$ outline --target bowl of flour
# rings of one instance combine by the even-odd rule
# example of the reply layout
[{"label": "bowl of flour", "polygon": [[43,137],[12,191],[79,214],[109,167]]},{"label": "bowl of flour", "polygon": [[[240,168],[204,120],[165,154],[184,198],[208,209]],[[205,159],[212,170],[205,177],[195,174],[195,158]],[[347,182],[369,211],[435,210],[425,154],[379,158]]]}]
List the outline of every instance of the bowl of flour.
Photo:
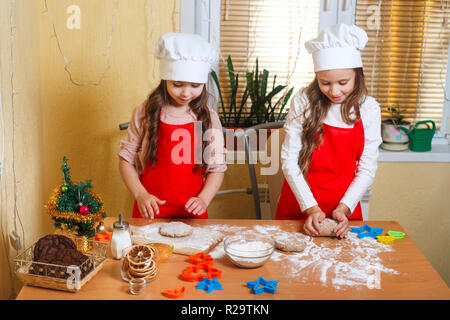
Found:
[{"label": "bowl of flour", "polygon": [[274,243],[273,239],[267,236],[256,234],[242,234],[238,235],[233,235],[229,236],[224,239],[224,251],[229,258],[236,266],[244,268],[254,268],[262,266],[270,257],[274,250]]}]

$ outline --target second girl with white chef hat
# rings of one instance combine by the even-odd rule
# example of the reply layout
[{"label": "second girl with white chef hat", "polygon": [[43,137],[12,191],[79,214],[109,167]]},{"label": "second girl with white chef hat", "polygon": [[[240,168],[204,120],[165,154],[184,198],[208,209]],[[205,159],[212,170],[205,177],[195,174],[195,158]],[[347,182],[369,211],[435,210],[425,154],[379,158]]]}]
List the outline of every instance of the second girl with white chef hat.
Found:
[{"label": "second girl with white chef hat", "polygon": [[336,236],[345,237],[350,229],[348,219],[362,219],[360,200],[373,181],[377,168],[378,148],[381,143],[381,117],[379,103],[372,97],[368,96],[364,80],[363,66],[360,52],[364,47],[368,39],[364,30],[354,25],[338,24],[326,29],[316,38],[305,43],[306,48],[312,55],[314,63],[315,79],[305,88],[300,89],[292,99],[285,126],[286,136],[281,150],[282,167],[285,178],[277,208],[276,219],[305,219],[304,229],[307,234],[315,236],[320,232],[319,223],[326,217],[338,220],[338,225],[335,229]]}]

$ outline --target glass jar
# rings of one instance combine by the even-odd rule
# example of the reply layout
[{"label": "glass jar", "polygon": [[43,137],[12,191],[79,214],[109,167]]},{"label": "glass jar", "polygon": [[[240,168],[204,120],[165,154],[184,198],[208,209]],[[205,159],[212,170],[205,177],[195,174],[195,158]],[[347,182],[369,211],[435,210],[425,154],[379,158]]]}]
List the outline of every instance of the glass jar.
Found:
[{"label": "glass jar", "polygon": [[145,291],[146,285],[146,280],[142,278],[131,278],[129,281],[130,288],[130,292],[134,295],[138,295],[143,293]]},{"label": "glass jar", "polygon": [[124,248],[130,247],[132,245],[132,241],[128,222],[123,221],[123,215],[119,213],[119,220],[113,224],[113,231],[111,239],[111,251],[113,258],[117,259],[121,259]]},{"label": "glass jar", "polygon": [[121,262],[120,264],[121,268],[120,270],[122,279],[128,282],[134,278],[140,278],[144,279],[146,283],[150,282],[156,279],[159,274],[159,261],[158,249],[150,245],[134,245],[123,249],[122,254]]}]

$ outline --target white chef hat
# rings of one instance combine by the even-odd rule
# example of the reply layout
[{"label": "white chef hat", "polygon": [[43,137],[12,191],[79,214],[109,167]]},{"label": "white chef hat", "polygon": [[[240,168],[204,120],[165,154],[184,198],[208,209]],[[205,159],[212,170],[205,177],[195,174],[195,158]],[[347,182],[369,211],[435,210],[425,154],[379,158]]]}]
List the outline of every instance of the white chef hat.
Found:
[{"label": "white chef hat", "polygon": [[363,50],[368,40],[366,32],[355,25],[339,24],[327,28],[322,31],[317,38],[305,42],[305,46],[309,53],[311,53],[313,58],[315,72],[325,70],[337,69],[356,68],[363,66],[360,51]]},{"label": "white chef hat", "polygon": [[156,46],[155,52],[156,56],[160,61],[160,76],[162,80],[183,81],[197,83],[207,83],[209,74],[211,70],[212,65],[218,61],[218,52],[215,47],[210,44],[199,35],[195,34],[171,33],[165,33],[159,40]]}]

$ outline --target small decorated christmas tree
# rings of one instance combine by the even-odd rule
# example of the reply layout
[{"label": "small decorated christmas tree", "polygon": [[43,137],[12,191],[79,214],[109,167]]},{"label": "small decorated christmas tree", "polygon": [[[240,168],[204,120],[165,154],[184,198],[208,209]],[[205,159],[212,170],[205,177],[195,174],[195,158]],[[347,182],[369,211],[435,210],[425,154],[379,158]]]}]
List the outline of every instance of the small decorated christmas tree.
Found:
[{"label": "small decorated christmas tree", "polygon": [[67,159],[64,155],[63,160],[63,164],[61,168],[63,173],[64,183],[56,188],[54,190],[48,202],[45,206],[46,213],[52,217],[55,227],[73,235],[80,236],[85,236],[88,238],[95,236],[97,226],[106,216],[103,207],[103,203],[98,195],[92,191],[92,181],[88,179],[85,182],[73,183],[70,176],[70,169],[67,165]]}]

